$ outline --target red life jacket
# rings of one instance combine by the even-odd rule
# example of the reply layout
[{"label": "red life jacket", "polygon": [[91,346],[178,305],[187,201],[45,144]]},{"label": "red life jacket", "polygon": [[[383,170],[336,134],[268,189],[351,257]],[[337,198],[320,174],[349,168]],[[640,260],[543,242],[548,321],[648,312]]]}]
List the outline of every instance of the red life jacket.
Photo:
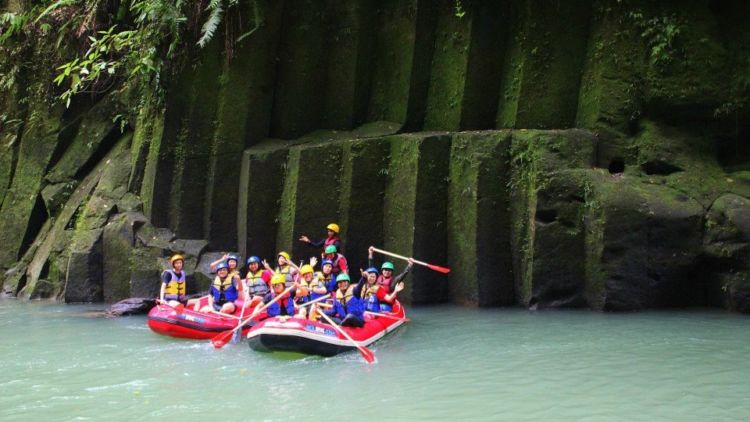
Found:
[{"label": "red life jacket", "polygon": [[377,279],[377,284],[383,286],[388,289],[390,290],[390,287],[394,277],[390,277],[386,279],[383,275],[379,275]]}]

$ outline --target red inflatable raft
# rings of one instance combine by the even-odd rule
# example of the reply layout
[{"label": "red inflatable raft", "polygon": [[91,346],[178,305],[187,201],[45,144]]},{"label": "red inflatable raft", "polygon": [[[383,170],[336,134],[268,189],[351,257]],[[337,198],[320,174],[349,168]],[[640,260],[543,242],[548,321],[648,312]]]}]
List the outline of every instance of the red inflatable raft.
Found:
[{"label": "red inflatable raft", "polygon": [[[215,313],[198,312],[186,307],[180,312],[168,305],[160,304],[151,309],[148,315],[148,325],[155,333],[174,337],[192,339],[210,339],[221,333],[235,328],[240,320],[242,301],[238,300],[236,312],[231,316]],[[245,319],[252,314],[252,308],[247,308],[245,312]],[[243,336],[249,329],[249,323],[243,329]],[[203,298],[200,307],[204,306],[207,300]],[[262,313],[258,318],[264,317]]]},{"label": "red inflatable raft", "polygon": [[[355,346],[332,326],[323,322],[304,319],[285,317],[276,317],[266,319],[257,323],[249,330],[247,336],[251,349],[259,351],[290,351],[325,356],[332,356],[342,352],[356,350]],[[393,311],[379,316],[365,313],[365,326],[360,328],[342,327],[352,338],[362,346],[366,347],[401,326],[406,320],[404,310],[399,302],[394,302]]]}]

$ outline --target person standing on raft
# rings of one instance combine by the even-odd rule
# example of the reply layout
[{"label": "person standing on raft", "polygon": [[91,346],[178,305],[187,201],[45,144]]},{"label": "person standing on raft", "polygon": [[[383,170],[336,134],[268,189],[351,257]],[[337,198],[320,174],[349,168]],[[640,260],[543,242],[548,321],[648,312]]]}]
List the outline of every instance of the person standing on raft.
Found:
[{"label": "person standing on raft", "polygon": [[329,260],[332,264],[332,273],[337,276],[342,273],[348,274],[348,264],[346,259],[343,254],[339,253],[335,245],[330,245],[325,248],[324,260]]},{"label": "person standing on raft", "polygon": [[209,288],[208,305],[200,310],[203,312],[217,311],[226,314],[232,314],[236,309],[235,301],[238,299],[241,288],[241,283],[239,275],[235,273],[230,274],[228,265],[225,261],[217,265],[217,275]]},{"label": "person standing on raft", "polygon": [[[382,275],[379,275],[376,283],[386,288],[388,293],[392,291],[392,287],[401,282],[408,274],[412,268],[414,263],[412,258],[408,258],[408,264],[404,271],[395,277],[393,277],[393,274],[395,267],[393,263],[389,261],[384,261],[381,267]],[[368,266],[371,268],[375,268],[374,261],[374,246],[370,246],[368,250]]]},{"label": "person standing on raft", "polygon": [[308,236],[302,235],[299,239],[300,242],[306,243],[314,247],[319,248],[324,251],[327,247],[332,245],[336,246],[337,250],[341,250],[341,239],[339,235],[340,227],[336,223],[332,223],[327,225],[326,229],[327,231],[327,237],[318,241],[311,241]]}]

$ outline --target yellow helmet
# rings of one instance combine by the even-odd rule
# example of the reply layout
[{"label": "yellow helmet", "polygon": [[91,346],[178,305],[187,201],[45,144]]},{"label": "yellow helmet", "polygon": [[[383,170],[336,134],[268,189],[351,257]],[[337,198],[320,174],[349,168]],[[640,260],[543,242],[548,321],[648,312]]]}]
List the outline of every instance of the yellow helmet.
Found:
[{"label": "yellow helmet", "polygon": [[271,285],[281,284],[285,284],[286,283],[286,279],[284,275],[282,274],[276,274],[272,277],[271,281]]},{"label": "yellow helmet", "polygon": [[172,256],[169,261],[171,265],[174,265],[174,262],[180,260],[184,262],[184,258],[183,256],[179,254],[176,254]]},{"label": "yellow helmet", "polygon": [[327,230],[330,230],[338,234],[340,230],[339,226],[337,224],[333,223],[330,224],[326,226]]},{"label": "yellow helmet", "polygon": [[283,257],[288,261],[292,260],[291,259],[291,257],[288,252],[282,251],[280,252],[279,252],[277,256],[279,256]]},{"label": "yellow helmet", "polygon": [[300,269],[300,273],[301,275],[310,274],[314,273],[314,270],[312,266],[307,264],[305,265],[303,265]]}]

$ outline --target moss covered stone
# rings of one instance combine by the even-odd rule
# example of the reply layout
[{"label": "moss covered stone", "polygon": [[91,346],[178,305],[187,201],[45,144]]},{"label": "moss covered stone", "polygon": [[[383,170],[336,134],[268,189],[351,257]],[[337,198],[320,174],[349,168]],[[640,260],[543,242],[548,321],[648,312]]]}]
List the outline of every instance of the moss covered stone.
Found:
[{"label": "moss covered stone", "polygon": [[371,0],[357,0],[344,2],[333,0],[328,0],[326,4],[327,12],[326,24],[328,28],[325,43],[325,91],[320,126],[324,128],[348,130],[363,122],[366,116],[373,61],[372,49],[375,41],[373,25],[375,2]]},{"label": "moss covered stone", "polygon": [[636,11],[631,9],[632,4],[614,3],[603,1],[593,1],[590,35],[586,52],[587,56],[583,70],[576,119],[576,126],[593,129],[612,128],[622,133],[628,133],[631,122],[638,118],[641,111],[641,90],[643,89],[640,77],[646,64],[641,32],[627,15]]},{"label": "moss covered stone", "polygon": [[710,280],[709,291],[709,296],[712,300],[712,305],[723,306],[744,312],[750,312],[750,199],[733,194],[727,194],[719,197],[712,205],[706,214],[705,223],[705,233],[703,237],[703,244],[708,264],[704,270],[706,277]]},{"label": "moss covered stone", "polygon": [[[339,218],[338,223],[342,229],[341,235],[344,241],[344,250],[352,265],[365,265],[367,257],[367,248],[372,245],[378,246],[383,244],[383,228],[384,214],[383,205],[388,175],[388,164],[391,144],[384,137],[344,143],[342,162],[344,167],[341,178],[341,191],[338,206]],[[322,226],[318,233],[324,233]]]},{"label": "moss covered stone", "polygon": [[450,288],[452,301],[480,306],[507,305],[515,302],[510,249],[510,234],[509,199],[506,191],[510,175],[508,164],[510,140],[510,131],[465,133],[453,135],[451,145],[450,170],[450,182],[448,190],[448,248],[447,253],[449,266],[452,270],[450,274]]},{"label": "moss covered stone", "polygon": [[[391,144],[390,163],[388,171],[389,178],[385,193],[384,214],[384,249],[408,256],[418,255],[418,259],[439,263],[447,262],[446,252],[447,238],[447,213],[446,204],[448,169],[445,165],[450,155],[450,137],[444,134],[416,134],[389,137]],[[448,288],[445,276],[423,268],[415,268],[411,281],[400,298],[407,303],[433,303],[448,301]]]},{"label": "moss covered stone", "polygon": [[469,48],[471,41],[471,29],[474,16],[471,9],[462,18],[458,18],[455,13],[454,5],[449,2],[439,2],[437,22],[435,33],[435,47],[431,63],[430,80],[425,115],[424,128],[428,130],[456,130],[460,128],[464,92],[467,75]]},{"label": "moss covered stone", "polygon": [[342,149],[339,143],[307,147],[300,147],[300,155],[297,173],[297,180],[294,207],[294,224],[291,232],[292,238],[284,241],[292,246],[290,252],[300,260],[316,255],[318,251],[313,251],[305,244],[297,240],[301,234],[307,234],[315,238],[317,234],[323,232],[327,224],[338,220],[338,200],[340,196],[342,165]]},{"label": "moss covered stone", "polygon": [[705,286],[697,275],[698,257],[701,251],[701,231],[703,208],[697,201],[676,190],[664,186],[651,184],[637,177],[626,176],[613,176],[602,172],[591,178],[587,188],[586,206],[589,210],[587,225],[595,238],[590,244],[591,252],[589,256],[587,279],[590,297],[600,299],[590,305],[595,308],[609,310],[629,310],[660,307],[698,305],[705,302]]},{"label": "moss covered stone", "polygon": [[510,150],[511,176],[508,186],[511,199],[510,211],[511,227],[511,245],[517,302],[528,306],[532,303],[534,284],[534,268],[544,263],[535,264],[534,260],[537,204],[538,200],[538,192],[548,186],[550,176],[565,169],[584,169],[592,167],[596,159],[596,148],[597,140],[590,131],[569,130],[535,131],[520,130],[513,132]]},{"label": "moss covered stone", "polygon": [[284,188],[285,172],[288,151],[284,149],[280,149],[270,152],[254,152],[250,150],[244,152],[243,157],[241,174],[238,219],[239,252],[244,256],[256,255],[271,258],[276,252],[274,248],[279,221],[280,199]]},{"label": "moss covered stone", "polygon": [[305,0],[292,3],[293,6],[285,7],[283,13],[283,24],[280,35],[274,108],[271,120],[271,135],[278,138],[289,139],[298,137],[318,127],[324,102],[325,74],[325,57],[324,50],[326,34],[325,17],[325,8],[319,7],[316,2]]},{"label": "moss covered stone", "polygon": [[99,302],[103,300],[102,285],[103,281],[102,238],[103,228],[91,230],[77,231],[74,237],[68,264],[64,297],[65,303],[92,302]]},{"label": "moss covered stone", "polygon": [[7,268],[23,253],[24,239],[34,234],[43,222],[38,221],[39,211],[35,216],[33,209],[41,202],[38,198],[41,188],[44,172],[51,159],[58,142],[58,135],[61,127],[63,108],[58,106],[50,110],[42,100],[35,100],[30,107],[35,110],[27,121],[20,142],[17,163],[13,177],[0,210],[0,236],[3,246],[0,250],[0,266]]},{"label": "moss covered stone", "polygon": [[[68,182],[73,179],[81,177],[80,172],[85,169],[91,159],[97,159],[102,156],[101,149],[108,149],[120,138],[120,133],[119,127],[115,127],[114,117],[120,113],[122,106],[118,101],[118,95],[111,94],[98,102],[84,115],[70,144],[62,143],[58,146],[58,150],[63,149],[62,155],[51,170],[46,174],[45,179],[52,183]],[[89,164],[88,168],[93,168],[93,165]]]},{"label": "moss covered stone", "polygon": [[217,124],[211,142],[211,154],[208,177],[209,181],[204,207],[203,225],[205,229],[205,235],[210,241],[212,248],[226,250],[237,246],[237,207],[230,205],[238,203],[238,191],[236,183],[240,177],[242,153],[246,145],[256,143],[268,135],[273,88],[273,62],[283,6],[282,2],[262,1],[256,5],[249,3],[240,5],[242,16],[252,16],[256,6],[259,16],[258,27],[231,52],[232,57],[225,51],[216,119]]},{"label": "moss covered stone", "polygon": [[503,83],[497,119],[497,128],[566,128],[574,125],[578,101],[578,93],[588,37],[590,2],[580,0],[561,3],[555,7],[530,7],[523,2],[512,2],[513,12],[517,19],[509,53],[503,72]]},{"label": "moss covered stone", "polygon": [[379,2],[377,11],[375,55],[370,98],[367,117],[371,121],[382,120],[403,123],[410,127],[420,128],[424,117],[424,105],[428,87],[429,75],[428,69],[434,46],[433,36],[435,17],[435,4],[415,1],[388,0]]}]

